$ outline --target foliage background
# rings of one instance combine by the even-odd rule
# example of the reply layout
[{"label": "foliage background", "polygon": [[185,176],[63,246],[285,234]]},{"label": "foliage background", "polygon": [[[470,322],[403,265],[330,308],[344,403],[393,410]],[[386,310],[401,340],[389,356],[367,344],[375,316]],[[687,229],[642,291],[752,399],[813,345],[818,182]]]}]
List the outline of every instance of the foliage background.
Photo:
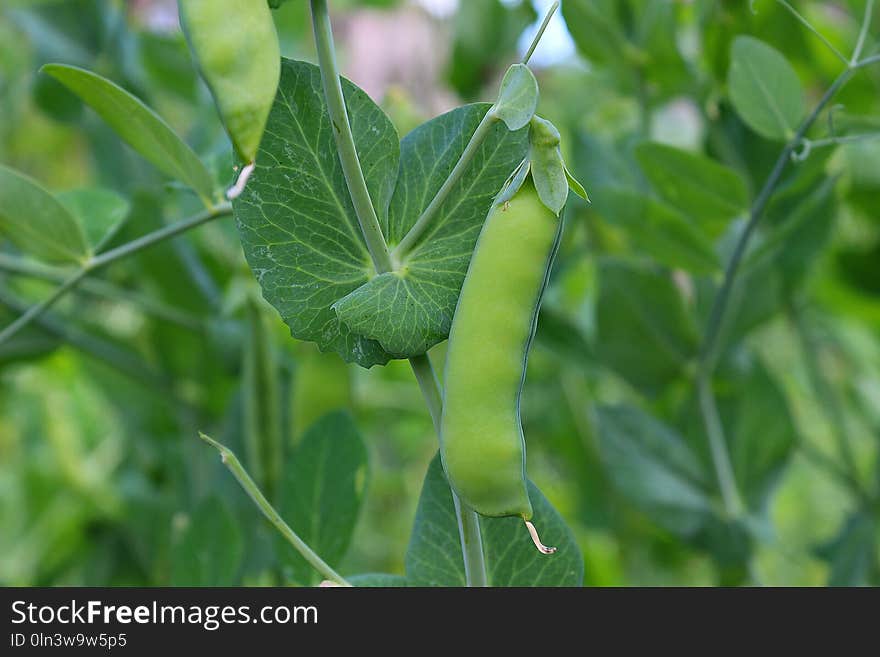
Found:
[{"label": "foliage background", "polygon": [[[709,0],[691,2],[568,0],[562,5],[573,47],[563,29],[535,56],[542,93],[539,111],[560,126],[568,160],[591,192],[594,204],[568,203],[566,237],[542,314],[522,402],[530,476],[570,525],[584,554],[586,585],[880,584],[880,138],[817,150],[790,168],[768,211],[763,252],[738,290],[715,385],[740,488],[750,513],[741,523],[724,521],[692,384],[696,350],[718,276],[691,242],[668,239],[675,226],[694,222],[717,239],[713,249],[726,257],[747,210],[736,187],[754,199],[782,146],[749,130],[730,103],[727,80],[731,43],[741,33],[760,38],[786,54],[813,105],[841,69],[840,61],[777,2]],[[437,445],[429,417],[406,362],[363,370],[292,339],[274,311],[253,310],[255,285],[231,222],[226,219],[115,265],[101,276],[125,294],[110,297],[81,290],[56,307],[42,327],[33,327],[0,348],[0,583],[116,585],[310,583],[308,572],[288,559],[250,503],[196,435],[201,428],[243,453],[248,378],[243,368],[257,316],[266,320],[280,376],[285,443],[303,446],[303,433],[328,410],[348,409],[363,437],[369,465],[351,483],[351,499],[327,511],[355,529],[336,546],[341,573],[401,573],[423,478]],[[29,174],[54,191],[99,186],[131,201],[116,244],[191,212],[195,201],[127,148],[89,109],[37,69],[50,60],[87,67],[123,85],[156,109],[210,163],[222,185],[229,179],[229,145],[177,27],[173,1],[11,0],[0,7],[0,162]],[[455,3],[337,2],[333,4],[342,71],[380,102],[402,135],[429,117],[465,101],[489,99],[538,15],[531,3],[490,0]],[[838,135],[880,131],[880,66],[861,70],[840,96],[833,125]],[[852,0],[793,3],[834,45],[847,54],[856,40],[865,2]],[[688,182],[694,171],[677,169],[644,143],[659,142],[704,155],[728,166],[740,178],[719,187],[727,206]],[[288,2],[275,13],[285,57],[314,60],[306,3]],[[6,274],[0,281],[1,324],[10,322],[21,299],[39,299],[52,289],[42,282]],[[876,50],[880,19],[875,11],[866,53]],[[828,136],[824,119],[814,136]],[[441,364],[444,345],[431,352]]]}]

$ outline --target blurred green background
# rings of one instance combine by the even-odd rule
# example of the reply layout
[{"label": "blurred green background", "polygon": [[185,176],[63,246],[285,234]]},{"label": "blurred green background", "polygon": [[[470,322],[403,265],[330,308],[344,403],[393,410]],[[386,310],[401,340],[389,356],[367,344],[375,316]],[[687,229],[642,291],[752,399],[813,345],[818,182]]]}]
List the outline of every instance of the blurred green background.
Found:
[{"label": "blurred green background", "polygon": [[[694,351],[719,277],[688,275],[653,241],[647,204],[660,202],[636,155],[638,144],[651,140],[706,155],[736,171],[754,199],[782,146],[750,132],[727,100],[727,74],[731,43],[740,33],[758,37],[781,51],[795,67],[812,106],[842,68],[832,52],[777,2],[733,0],[567,0],[532,62],[541,85],[540,113],[560,127],[567,159],[593,196],[593,206],[570,200],[565,237],[530,358],[522,408],[530,475],[572,527],[585,556],[585,585],[717,585],[756,580],[769,585],[880,584],[880,138],[880,65],[860,71],[836,101],[834,134],[869,137],[819,150],[791,166],[768,212],[765,240],[793,214],[803,218],[784,235],[786,247],[749,270],[738,295],[715,385],[749,518],[736,525],[694,516],[688,484],[662,447],[640,438],[638,429],[600,423],[599,405],[626,403],[672,428],[711,481],[715,481],[693,395]],[[353,414],[370,456],[364,504],[340,571],[401,573],[422,480],[436,447],[431,421],[406,361],[364,370],[292,339],[275,312],[261,303],[231,220],[223,219],[103,271],[101,290],[82,286],[37,324],[0,347],[0,585],[122,585],[306,583],[284,567],[272,532],[196,432],[203,430],[244,454],[244,362],[259,330],[269,332],[281,387],[285,443],[292,446],[323,413],[344,408]],[[206,89],[198,77],[178,26],[175,2],[167,0],[5,0],[0,8],[0,162],[29,174],[54,191],[97,186],[113,192],[129,213],[115,245],[193,212],[198,201],[151,168],[75,97],[37,70],[47,61],[73,64],[99,72],[139,96],[169,122],[215,170],[220,185],[231,180],[231,150]],[[504,69],[523,51],[548,3],[498,0],[350,1],[331,2],[341,70],[383,106],[402,135],[430,117],[465,102],[492,99]],[[853,51],[865,6],[865,0],[793,3],[844,54]],[[284,56],[314,61],[306,2],[290,1],[274,13]],[[0,326],[52,290],[46,282],[7,273],[0,278]],[[192,552],[221,552],[218,580],[196,583],[188,566]],[[736,216],[716,242],[719,253],[728,254],[743,216]],[[875,11],[865,53],[877,52],[880,13]],[[633,221],[625,219],[623,193],[638,203]],[[814,137],[828,137],[829,121],[823,116]],[[442,364],[444,344],[431,353]]]}]

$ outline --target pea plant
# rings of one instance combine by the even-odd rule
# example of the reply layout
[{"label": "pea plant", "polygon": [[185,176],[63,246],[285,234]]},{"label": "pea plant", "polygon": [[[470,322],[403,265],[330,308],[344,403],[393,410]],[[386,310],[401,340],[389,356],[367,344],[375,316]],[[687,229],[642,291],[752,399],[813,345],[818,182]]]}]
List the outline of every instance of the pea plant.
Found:
[{"label": "pea plant", "polygon": [[[841,214],[850,234],[876,237],[878,204],[875,142],[877,80],[874,0],[835,8],[848,28],[826,35],[813,14],[782,0],[751,3],[565,0],[561,12],[576,47],[592,67],[555,78],[533,70],[532,60],[560,5],[554,1],[541,18],[494,1],[461,3],[453,46],[454,84],[463,97],[494,87],[494,101],[465,104],[400,132],[384,107],[340,74],[328,0],[306,2],[316,64],[284,57],[276,26],[297,1],[179,0],[180,62],[199,75],[224,130],[194,149],[136,94],[88,67],[48,61],[39,69],[44,103],[62,120],[86,104],[96,136],[108,127],[119,140],[167,179],[161,202],[139,189],[126,196],[98,187],[53,193],[23,172],[0,164],[0,233],[3,237],[0,357],[34,359],[65,343],[116,371],[110,391],[126,409],[125,426],[175,438],[143,449],[142,468],[116,490],[94,474],[115,461],[99,445],[73,447],[62,430],[49,428],[69,481],[102,525],[145,523],[120,543],[148,581],[194,584],[263,583],[350,586],[577,586],[603,583],[602,564],[618,559],[602,548],[612,534],[634,565],[645,547],[679,561],[708,554],[721,584],[785,583],[772,509],[780,483],[800,459],[841,491],[847,515],[814,551],[827,567],[831,584],[880,584],[880,460],[876,439],[877,306],[855,311],[858,293],[818,286]],[[352,408],[351,379],[384,369],[399,377],[387,403],[430,418],[434,434],[401,573],[339,574],[365,505],[371,449]],[[157,326],[149,341],[129,350],[56,314],[68,297],[124,302]],[[206,446],[178,434],[196,424],[227,470],[208,478],[215,490],[184,488],[196,511],[181,516],[178,498],[156,502],[165,479],[206,480]],[[816,47],[825,84],[808,106],[802,81],[814,59],[792,62],[771,39],[780,36]],[[824,304],[873,328],[844,339],[815,319]],[[548,441],[537,458],[550,499],[576,499],[557,509],[527,476],[536,435]],[[835,348],[853,384],[832,380],[821,358]],[[129,386],[145,387],[168,412],[155,421]],[[176,238],[202,225],[211,260]],[[509,36],[537,26],[521,58],[495,61],[515,51]],[[155,265],[114,279],[115,265],[152,257]],[[140,231],[168,207],[187,211],[185,218]],[[12,555],[18,571],[40,570],[24,547]],[[48,518],[75,517],[62,500],[40,511]],[[795,421],[827,425],[816,443]],[[467,24],[494,25],[473,44]],[[169,475],[162,462],[186,462],[184,475]],[[698,46],[674,43],[681,23]],[[673,113],[673,134],[662,135],[662,113]],[[676,124],[675,111],[696,112],[699,120]],[[477,85],[474,80],[493,66],[500,74]],[[405,396],[414,376],[421,400]],[[35,301],[39,280],[54,287]],[[188,310],[193,289],[204,306]],[[686,144],[691,123],[704,129]],[[841,102],[866,110],[850,115]]]}]

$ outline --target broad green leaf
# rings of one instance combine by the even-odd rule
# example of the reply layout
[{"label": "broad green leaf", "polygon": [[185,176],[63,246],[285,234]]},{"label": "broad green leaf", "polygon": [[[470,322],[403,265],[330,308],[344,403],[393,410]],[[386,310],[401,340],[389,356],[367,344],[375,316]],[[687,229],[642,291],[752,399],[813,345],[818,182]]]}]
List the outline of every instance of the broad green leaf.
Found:
[{"label": "broad green leaf", "polygon": [[[511,132],[498,122],[478,150],[467,171],[453,189],[435,218],[431,227],[406,258],[399,272],[381,274],[336,303],[334,307],[341,321],[356,333],[379,341],[388,353],[401,357],[421,354],[447,337],[458,296],[476,240],[493,199],[509,176],[525,157],[527,129]],[[459,158],[479,122],[490,107],[485,104],[464,106],[427,122],[406,136],[401,143],[400,176],[390,205],[387,234],[389,245],[397,245],[434,196]]]},{"label": "broad green leaf", "polygon": [[506,124],[509,130],[517,130],[526,126],[535,114],[538,101],[538,83],[528,66],[521,64],[514,64],[509,68],[502,81],[498,98],[496,102],[494,111],[496,116]]},{"label": "broad green leaf", "polygon": [[90,251],[82,230],[76,219],[62,203],[34,180],[12,169],[0,165],[0,235],[5,236],[26,254],[53,263],[77,263],[88,257]]},{"label": "broad green leaf", "polygon": [[172,568],[171,581],[174,586],[232,586],[237,580],[238,570],[242,562],[244,551],[243,538],[235,519],[223,501],[215,496],[205,500],[198,506],[172,548]]},{"label": "broad green leaf", "polygon": [[[281,489],[279,512],[303,540],[332,567],[337,566],[348,549],[364,496],[368,467],[366,447],[351,416],[344,412],[335,412],[322,417],[308,430],[286,465]],[[278,551],[296,581],[305,584],[315,583],[317,575],[304,559],[279,537]]]},{"label": "broad green leaf", "polygon": [[690,218],[707,233],[713,237],[720,235],[731,219],[744,214],[748,211],[748,192],[744,181],[736,172],[706,157],[658,143],[645,143],[636,148],[636,158],[655,191],[667,202]]},{"label": "broad green leaf", "polygon": [[131,206],[127,199],[108,189],[94,187],[70,190],[57,194],[58,199],[79,222],[85,233],[88,243],[93,250],[97,251],[114,236],[128,216]]},{"label": "broad green leaf", "polygon": [[615,59],[620,60],[621,54],[628,45],[627,38],[618,17],[619,0],[566,0],[562,5],[562,12],[574,42],[583,55],[595,63],[614,63]]},{"label": "broad green leaf", "polygon": [[673,430],[652,417],[633,407],[623,406],[605,406],[598,409],[599,438],[601,451],[608,475],[620,493],[659,525],[684,536],[695,535],[712,511],[708,480],[699,459],[690,449],[684,439]]},{"label": "broad green leaf", "polygon": [[597,315],[599,355],[603,363],[635,386],[650,393],[657,391],[682,375],[697,352],[697,333],[693,319],[686,310],[681,293],[669,275],[654,268],[612,260],[604,260],[599,264],[600,294],[597,307]]},{"label": "broad green leaf", "polygon": [[[264,297],[273,305],[298,339],[316,342],[322,351],[334,350],[346,360],[367,367],[388,362],[390,355],[375,341],[356,334],[340,321],[331,305],[369,281],[374,272],[343,175],[322,90],[320,71],[314,64],[283,59],[279,89],[257,157],[256,168],[243,194],[234,201],[233,208],[246,258],[262,288]],[[362,90],[343,79],[343,89],[361,163],[372,198],[383,226],[387,225],[387,210],[398,169],[398,136],[389,119]]]},{"label": "broad green leaf", "polygon": [[368,573],[345,577],[354,587],[367,587],[374,588],[407,587],[407,580],[404,576],[382,573]]},{"label": "broad green leaf", "polygon": [[732,389],[721,387],[718,392],[718,402],[722,419],[726,428],[731,458],[738,486],[750,508],[760,511],[777,483],[797,440],[797,436],[785,395],[762,366],[757,365]]},{"label": "broad green leaf", "polygon": [[785,140],[792,137],[805,113],[804,92],[796,73],[784,56],[775,49],[759,40],[748,36],[738,36],[732,45],[732,56],[728,79],[730,97],[738,113],[750,128],[768,139]]},{"label": "broad green leaf", "polygon": [[844,587],[877,585],[880,580],[877,563],[878,554],[880,554],[880,526],[875,518],[864,512],[857,512],[849,517],[837,536],[817,550],[818,554],[831,564],[828,585]]},{"label": "broad green leaf", "polygon": [[636,249],[649,255],[662,264],[700,274],[710,274],[720,270],[720,262],[708,238],[693,222],[668,205],[632,189],[605,187],[594,191],[594,209],[610,222],[619,224],[625,229],[629,241]]},{"label": "broad green leaf", "polygon": [[[529,482],[529,493],[535,513],[533,520],[545,543],[559,548],[554,555],[543,555],[536,550],[520,518],[480,518],[489,585],[497,587],[512,586],[582,586],[584,572],[581,552],[569,528],[533,483]],[[465,578],[458,527],[451,492],[438,456],[432,460],[425,478],[406,558],[407,581],[413,586],[465,586]]]},{"label": "broad green leaf", "polygon": [[187,144],[170,128],[166,122],[140,100],[114,83],[95,73],[76,67],[59,64],[48,64],[42,67],[41,71],[55,78],[75,93],[112,127],[121,138],[158,169],[167,175],[188,185],[207,202],[213,198],[214,188],[212,177],[202,162]]}]

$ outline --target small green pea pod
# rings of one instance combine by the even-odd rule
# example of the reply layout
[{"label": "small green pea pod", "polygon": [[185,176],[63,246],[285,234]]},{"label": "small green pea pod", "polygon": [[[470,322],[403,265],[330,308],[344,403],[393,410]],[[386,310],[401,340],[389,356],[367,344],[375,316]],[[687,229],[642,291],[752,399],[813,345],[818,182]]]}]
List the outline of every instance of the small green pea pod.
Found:
[{"label": "small green pea pod", "polygon": [[180,19],[187,41],[202,75],[210,90],[224,125],[238,155],[245,163],[237,182],[226,194],[230,199],[240,195],[251,171],[277,89],[280,73],[280,48],[269,6],[264,2],[253,0],[179,0]]},{"label": "small green pea pod", "polygon": [[450,331],[444,377],[443,408],[441,422],[441,457],[449,482],[464,503],[483,516],[522,516],[538,549],[548,554],[556,550],[542,545],[531,522],[532,513],[525,476],[525,447],[520,415],[520,401],[529,350],[536,328],[539,308],[562,233],[561,211],[569,188],[565,172],[560,176],[565,190],[557,188],[562,165],[553,158],[559,153],[557,133],[550,123],[535,117],[530,132],[531,156],[517,168],[491,208],[483,226],[464,281]]}]

